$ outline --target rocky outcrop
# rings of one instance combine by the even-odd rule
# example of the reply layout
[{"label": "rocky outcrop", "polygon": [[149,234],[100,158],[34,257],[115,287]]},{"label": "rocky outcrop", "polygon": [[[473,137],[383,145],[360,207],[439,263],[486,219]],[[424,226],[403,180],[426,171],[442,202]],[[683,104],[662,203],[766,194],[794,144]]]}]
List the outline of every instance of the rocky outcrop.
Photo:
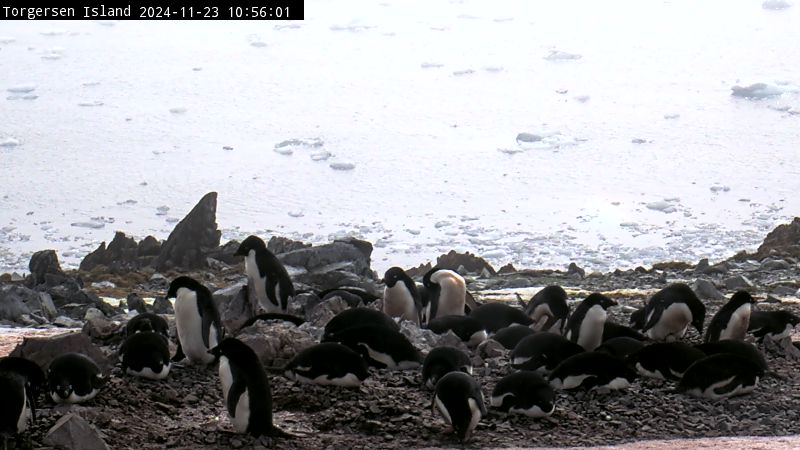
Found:
[{"label": "rocky outcrop", "polygon": [[240,329],[245,322],[255,316],[257,309],[256,305],[251,301],[248,292],[248,285],[237,284],[226,288],[214,291],[212,295],[219,311],[223,326],[230,332],[235,332]]},{"label": "rocky outcrop", "polygon": [[490,275],[496,275],[495,269],[484,259],[469,252],[461,253],[451,250],[450,252],[437,258],[436,266],[442,268],[457,271],[461,268],[469,273],[482,274],[485,270]]},{"label": "rocky outcrop", "polygon": [[[372,243],[356,239],[348,239],[346,240],[338,240],[331,243],[318,246],[302,248],[277,255],[283,264],[299,269],[304,272],[314,274],[322,274],[335,271],[348,272],[361,277],[374,278],[370,265],[371,263]],[[328,285],[324,288],[335,286]]]},{"label": "rocky outcrop", "polygon": [[54,278],[58,280],[62,279],[65,275],[60,266],[55,250],[42,250],[33,254],[30,260],[29,265],[30,276],[27,281],[28,287],[35,287],[45,283],[50,279]]},{"label": "rocky outcrop", "polygon": [[124,232],[117,231],[113,239],[108,245],[104,242],[94,251],[86,256],[81,262],[79,268],[84,271],[90,271],[99,266],[105,266],[111,273],[121,273],[147,266],[159,254],[161,243],[155,238],[149,235],[138,244],[134,238],[126,236]]},{"label": "rocky outcrop", "polygon": [[290,252],[296,250],[313,247],[311,244],[306,243],[279,236],[272,236],[267,243],[267,249],[276,255]]},{"label": "rocky outcrop", "polygon": [[58,314],[52,298],[47,292],[40,292],[29,289],[21,285],[13,284],[7,284],[5,285],[0,285],[0,320],[6,320],[26,325],[37,325],[42,324],[54,319]]},{"label": "rocky outcrop", "polygon": [[75,352],[83,354],[94,360],[105,373],[109,373],[113,365],[101,350],[91,342],[88,336],[79,332],[73,332],[49,337],[27,337],[8,355],[27,358],[35,362],[45,369],[55,357],[66,353]]},{"label": "rocky outcrop", "polygon": [[780,225],[768,234],[760,246],[755,254],[750,256],[750,258],[760,260],[769,256],[785,256],[800,257],[800,217],[795,217],[791,223]]},{"label": "rocky outcrop", "polygon": [[216,218],[217,192],[209,192],[199,202],[175,228],[170,234],[167,240],[162,246],[159,254],[153,263],[155,269],[161,271],[178,268],[185,269],[195,269],[207,267],[206,254],[219,246],[221,234],[217,227]]},{"label": "rocky outcrop", "polygon": [[304,349],[316,344],[316,339],[307,332],[287,322],[277,321],[266,322],[258,321],[252,325],[240,331],[236,337],[251,347],[257,354],[263,365],[270,367],[283,367],[298,353]]}]

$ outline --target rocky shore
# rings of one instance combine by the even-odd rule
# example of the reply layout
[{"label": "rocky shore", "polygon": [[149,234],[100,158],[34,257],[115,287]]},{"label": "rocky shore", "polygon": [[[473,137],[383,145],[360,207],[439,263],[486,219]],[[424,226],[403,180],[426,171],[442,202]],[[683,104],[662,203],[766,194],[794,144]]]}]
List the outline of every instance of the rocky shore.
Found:
[{"label": "rocky shore", "polygon": [[[227,331],[254,347],[265,366],[280,367],[299,351],[319,341],[323,324],[353,301],[338,297],[321,300],[319,293],[338,286],[354,286],[363,289],[369,307],[380,307],[381,288],[370,264],[372,244],[354,238],[315,246],[273,236],[268,245],[287,267],[299,292],[289,312],[306,320],[303,325],[259,321],[241,328],[257,310],[248,297],[242,261],[233,256],[237,242],[221,244],[216,222],[216,193],[210,193],[182,220],[164,243],[150,237],[137,242],[119,231],[110,242],[85,257],[78,270],[61,270],[55,251],[45,250],[32,255],[27,276],[0,275],[0,348],[10,349],[23,333],[44,333],[48,336],[25,338],[10,354],[23,355],[45,365],[60,351],[83,351],[94,356],[110,377],[95,400],[80,406],[39,405],[37,421],[25,438],[9,442],[9,448],[107,448],[119,449],[196,448],[403,448],[460,446],[439,417],[431,412],[431,393],[421,386],[419,371],[371,370],[370,378],[358,389],[303,385],[274,373],[271,377],[276,425],[293,434],[294,438],[256,439],[234,433],[223,406],[215,367],[174,367],[166,381],[154,382],[123,375],[116,361],[125,321],[143,309],[163,314],[172,322],[172,306],[164,297],[170,279],[187,274],[203,282],[214,294]],[[800,361],[791,349],[761,346],[775,376],[762,380],[753,394],[717,402],[700,400],[675,393],[673,384],[640,379],[628,390],[604,395],[596,392],[559,393],[555,413],[547,419],[537,420],[490,411],[466,447],[560,447],[622,444],[645,440],[728,436],[791,436],[800,434]],[[755,254],[741,253],[724,262],[663,262],[647,268],[590,274],[574,264],[562,271],[493,267],[478,256],[453,252],[441,256],[435,264],[462,272],[478,302],[527,300],[538,289],[549,284],[561,284],[575,303],[594,291],[606,293],[621,304],[610,311],[609,319],[627,325],[630,312],[668,283],[687,282],[708,307],[707,322],[734,291],[746,288],[758,301],[758,309],[786,309],[800,315],[800,218],[771,232]],[[495,382],[510,371],[507,352],[491,342],[470,352],[487,399]],[[453,334],[437,335],[405,323],[401,329],[423,353],[438,344],[462,345]],[[420,278],[429,264],[408,271]],[[687,340],[700,341],[693,330]]]}]

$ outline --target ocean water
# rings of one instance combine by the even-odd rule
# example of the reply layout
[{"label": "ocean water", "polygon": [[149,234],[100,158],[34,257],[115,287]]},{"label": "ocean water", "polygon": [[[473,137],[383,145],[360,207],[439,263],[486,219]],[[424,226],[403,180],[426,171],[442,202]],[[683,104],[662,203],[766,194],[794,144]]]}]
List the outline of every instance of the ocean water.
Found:
[{"label": "ocean water", "polygon": [[[317,243],[352,234],[375,242],[374,268],[418,265],[452,249],[485,255],[494,265],[564,268],[571,260],[594,271],[672,260],[720,259],[757,246],[769,230],[800,213],[800,5],[768,10],[761,1],[449,1],[305,1],[305,20],[288,22],[30,21],[0,22],[0,181],[0,272],[25,270],[32,251],[55,247],[64,265],[72,266],[118,229],[138,238],[151,234],[162,239],[207,191],[219,192],[218,219],[224,239],[280,235]],[[763,99],[734,97],[730,88],[766,82]]]}]

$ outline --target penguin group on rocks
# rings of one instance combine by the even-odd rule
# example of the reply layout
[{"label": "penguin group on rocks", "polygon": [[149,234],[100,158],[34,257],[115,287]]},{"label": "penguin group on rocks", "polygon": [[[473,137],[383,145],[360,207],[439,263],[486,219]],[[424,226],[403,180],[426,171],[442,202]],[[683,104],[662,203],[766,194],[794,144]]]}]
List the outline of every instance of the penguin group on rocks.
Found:
[{"label": "penguin group on rocks", "polygon": [[[610,396],[643,378],[674,384],[674,392],[715,401],[753,392],[761,379],[772,374],[759,347],[744,340],[748,331],[757,339],[787,339],[800,318],[786,311],[755,311],[755,300],[748,292],[738,291],[705,325],[706,307],[687,284],[677,283],[660,290],[631,315],[630,327],[610,321],[608,311],[619,306],[609,293],[592,292],[582,299],[571,299],[561,286],[547,286],[518,308],[501,302],[476,303],[467,292],[465,279],[455,271],[434,267],[417,282],[400,267],[391,267],[383,276],[383,299],[362,307],[363,294],[337,285],[324,292],[344,298],[348,307],[326,322],[317,343],[302,350],[281,367],[266,367],[252,348],[224,326],[210,290],[194,277],[176,276],[164,294],[174,301],[174,343],[170,336],[168,320],[158,314],[142,313],[128,321],[119,351],[121,373],[143,383],[170,383],[171,371],[216,367],[223,408],[234,431],[260,437],[293,438],[273,423],[273,385],[287,381],[319,386],[323,389],[368,390],[375,370],[401,371],[419,376],[418,389],[430,393],[431,407],[462,444],[481,431],[481,422],[491,415],[517,414],[533,420],[550,416],[559,408],[559,399],[582,390]],[[77,353],[63,353],[44,369],[24,358],[0,358],[0,397],[5,398],[0,419],[0,432],[5,438],[23,433],[35,417],[39,393],[56,403],[90,403],[102,390],[107,376],[90,357]],[[287,270],[258,236],[249,236],[235,252],[244,258],[248,287],[265,313],[248,319],[287,319],[296,326],[304,322],[287,314],[297,293]],[[507,357],[507,373],[486,386],[481,353],[492,340]],[[404,332],[410,325],[428,333],[456,339],[423,353]],[[686,338],[691,327],[698,335]]]}]

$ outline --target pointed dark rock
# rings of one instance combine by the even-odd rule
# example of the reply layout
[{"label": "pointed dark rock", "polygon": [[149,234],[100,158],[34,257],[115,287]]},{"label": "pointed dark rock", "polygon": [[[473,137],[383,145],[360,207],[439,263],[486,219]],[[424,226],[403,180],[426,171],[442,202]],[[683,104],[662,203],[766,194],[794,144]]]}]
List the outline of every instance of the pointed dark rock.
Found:
[{"label": "pointed dark rock", "polygon": [[203,268],[207,266],[206,254],[219,246],[221,234],[217,227],[216,218],[217,192],[209,192],[199,202],[175,228],[170,234],[167,240],[162,246],[159,255],[153,263],[156,270],[163,271],[176,268],[187,269]]}]

